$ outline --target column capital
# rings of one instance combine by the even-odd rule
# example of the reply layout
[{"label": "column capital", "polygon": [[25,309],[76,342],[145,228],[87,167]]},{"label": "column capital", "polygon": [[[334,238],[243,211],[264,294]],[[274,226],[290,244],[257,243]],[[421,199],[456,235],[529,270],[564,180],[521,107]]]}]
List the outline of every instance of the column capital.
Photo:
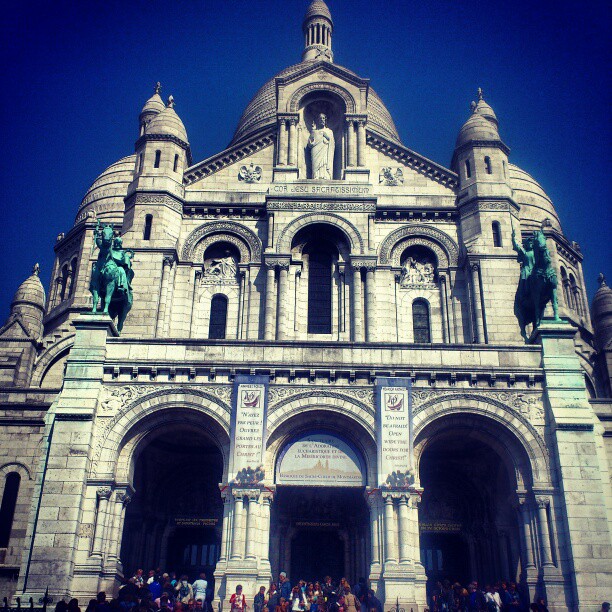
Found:
[{"label": "column capital", "polygon": [[477,272],[480,268],[480,266],[479,262],[471,262],[470,264],[470,268],[473,272]]},{"label": "column capital", "polygon": [[374,271],[377,266],[377,257],[370,258],[366,258],[360,257],[358,258],[351,258],[350,265],[355,269],[360,269],[364,268],[368,271]]},{"label": "column capital", "polygon": [[547,496],[543,495],[539,495],[534,499],[536,499],[536,503],[538,507],[538,508],[542,509],[547,507],[550,503],[550,498]]},{"label": "column capital", "polygon": [[96,493],[98,498],[100,499],[104,499],[108,500],[110,497],[112,492],[112,488],[109,486],[102,486],[97,489]]},{"label": "column capital", "polygon": [[132,495],[126,492],[122,493],[119,493],[118,498],[119,501],[125,506],[127,506],[132,500]]}]

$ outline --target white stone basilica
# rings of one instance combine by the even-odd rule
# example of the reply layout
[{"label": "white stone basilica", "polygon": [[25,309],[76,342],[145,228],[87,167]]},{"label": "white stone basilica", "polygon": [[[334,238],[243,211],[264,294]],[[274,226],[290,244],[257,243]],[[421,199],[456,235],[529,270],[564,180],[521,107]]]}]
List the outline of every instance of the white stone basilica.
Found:
[{"label": "white stone basilica", "polygon": [[[8,320],[0,332],[0,596],[40,599],[48,586],[50,596],[88,599],[100,590],[113,591],[139,567],[208,574],[214,604],[224,606],[239,581],[248,597],[282,570],[293,580],[346,576],[351,583],[365,576],[385,605],[424,610],[427,588],[438,580],[516,580],[527,597],[545,596],[551,610],[593,610],[610,595],[612,567],[610,463],[612,459],[612,292],[602,280],[590,318],[578,245],[565,236],[550,198],[528,173],[512,164],[494,112],[480,92],[458,137],[449,169],[404,146],[388,110],[366,79],[332,61],[333,20],[324,1],[314,0],[305,14],[303,58],[265,83],[246,108],[227,149],[196,163],[172,97],[164,104],[158,86],[141,111],[135,152],[113,164],[96,179],[78,207],[74,227],[58,236],[48,298],[36,270],[17,290]],[[557,273],[560,322],[545,321],[524,343],[513,309],[520,268],[512,244],[542,229]],[[133,305],[120,335],[108,315],[91,313],[90,279],[98,256],[93,234],[98,224],[112,224],[125,249],[133,249]]]}]

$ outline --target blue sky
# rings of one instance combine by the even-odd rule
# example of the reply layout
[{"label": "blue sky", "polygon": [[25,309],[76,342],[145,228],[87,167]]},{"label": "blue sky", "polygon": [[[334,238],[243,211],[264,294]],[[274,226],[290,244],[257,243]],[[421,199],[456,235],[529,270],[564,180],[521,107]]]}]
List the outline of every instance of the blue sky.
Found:
[{"label": "blue sky", "polygon": [[[0,298],[0,320],[7,316],[12,295],[36,261],[40,262],[43,281],[47,289],[56,235],[71,228],[79,203],[91,182],[112,162],[133,152],[140,110],[157,80],[162,81],[164,98],[171,93],[187,129],[196,162],[222,150],[230,140],[244,107],[262,83],[286,66],[299,61],[303,42],[301,24],[307,0],[245,0],[64,2],[59,1],[11,3],[4,8],[0,35],[4,155],[0,170],[4,267]],[[511,149],[510,161],[534,175],[554,201],[566,235],[581,244],[589,296],[594,294],[598,271],[610,272],[610,188],[610,4],[602,2],[441,0],[437,2],[329,0],[335,25],[334,43],[335,61],[370,79],[392,115],[405,145],[448,167],[457,133],[466,118],[477,87],[482,87],[500,122],[500,134]]]}]

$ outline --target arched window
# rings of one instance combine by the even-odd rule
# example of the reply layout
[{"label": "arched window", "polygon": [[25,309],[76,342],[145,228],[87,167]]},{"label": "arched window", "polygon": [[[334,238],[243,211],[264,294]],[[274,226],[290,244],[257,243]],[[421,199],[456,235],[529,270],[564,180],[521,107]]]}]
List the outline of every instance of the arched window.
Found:
[{"label": "arched window", "polygon": [[227,297],[218,293],[211,299],[211,306],[209,326],[209,339],[226,339],[226,334],[227,312],[228,302]]},{"label": "arched window", "polygon": [[309,254],[308,267],[308,334],[332,334],[332,258],[331,253],[324,251],[314,251]]},{"label": "arched window", "polygon": [[569,282],[566,270],[562,265],[560,269],[561,273],[561,280],[564,300],[565,302],[566,308],[572,308],[572,303],[571,299],[569,286]]},{"label": "arched window", "polygon": [[413,322],[414,342],[417,343],[431,343],[429,306],[426,300],[422,299],[418,299],[413,302],[412,309]]},{"label": "arched window", "polygon": [[76,284],[77,261],[76,257],[72,259],[70,267],[70,279],[69,296],[72,296],[74,292]]},{"label": "arched window", "polygon": [[570,302],[572,310],[578,311],[577,292],[577,286],[576,281],[574,276],[570,272],[569,277],[569,282],[570,298],[571,302]]},{"label": "arched window", "polygon": [[467,160],[466,159],[465,164],[466,177],[469,178],[471,177],[471,165],[469,160]]},{"label": "arched window", "polygon": [[493,241],[494,247],[502,247],[502,239],[501,232],[500,223],[496,221],[492,222],[492,227]]},{"label": "arched window", "polygon": [[179,154],[175,154],[174,159],[173,171],[176,172],[177,170],[179,158]]},{"label": "arched window", "polygon": [[61,291],[60,298],[62,302],[67,296],[66,293],[69,273],[68,268],[68,264],[66,264],[62,267],[61,278]]},{"label": "arched window", "polygon": [[160,150],[156,150],[155,155],[154,167],[157,168],[161,167],[160,166],[161,152]]},{"label": "arched window", "polygon": [[485,164],[486,173],[488,174],[492,174],[492,168],[491,159],[489,156],[485,156],[484,160]]},{"label": "arched window", "polygon": [[10,472],[5,479],[4,491],[0,508],[0,548],[7,548],[9,543],[20,483],[21,477],[19,473],[15,472]]},{"label": "arched window", "polygon": [[145,217],[145,222],[143,234],[143,240],[150,240],[152,228],[153,215],[149,214],[148,213]]}]

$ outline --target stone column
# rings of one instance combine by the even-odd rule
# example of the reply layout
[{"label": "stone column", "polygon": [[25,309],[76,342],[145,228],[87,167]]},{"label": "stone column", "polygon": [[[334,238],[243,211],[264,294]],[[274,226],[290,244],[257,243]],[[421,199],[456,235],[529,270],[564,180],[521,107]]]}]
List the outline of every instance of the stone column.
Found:
[{"label": "stone column", "polygon": [[297,162],[297,132],[296,134],[297,118],[293,117],[289,119],[289,128],[288,151],[288,155],[289,157],[288,162],[289,166],[296,166]]},{"label": "stone column", "polygon": [[473,294],[473,304],[475,316],[477,338],[477,342],[483,344],[485,343],[485,336],[483,318],[481,293],[480,284],[480,268],[479,264],[472,264],[471,267]]},{"label": "stone column", "polygon": [[366,163],[366,138],[365,121],[366,120],[362,119],[357,122],[358,126],[357,131],[357,163],[358,167],[365,167]]},{"label": "stone column", "polygon": [[243,555],[243,545],[244,543],[242,531],[243,516],[244,502],[244,498],[241,491],[236,491],[234,494],[234,501],[233,524],[231,538],[231,553],[230,557],[232,560],[237,559],[242,559]]},{"label": "stone column", "polygon": [[538,508],[538,524],[540,544],[540,548],[542,563],[543,567],[554,565],[551,550],[547,508],[550,502],[549,498],[545,496],[538,496],[536,500]]},{"label": "stone column", "polygon": [[372,492],[366,492],[366,499],[369,507],[370,517],[370,558],[371,566],[380,566],[381,562],[381,556],[379,532],[379,498],[378,493]]},{"label": "stone column", "polygon": [[384,542],[385,546],[384,559],[385,563],[397,563],[397,547],[396,536],[397,528],[395,518],[393,496],[389,493],[383,493],[384,505],[385,512],[384,515]]},{"label": "stone column", "polygon": [[131,496],[126,492],[117,492],[115,498],[113,524],[112,530],[110,536],[110,548],[108,561],[112,571],[116,571],[116,564],[120,562],[120,554],[126,509],[131,500]]},{"label": "stone column", "polygon": [[346,122],[347,144],[347,167],[355,167],[356,163],[356,136],[353,119],[347,119]]},{"label": "stone column", "polygon": [[450,342],[450,339],[448,331],[448,321],[446,289],[446,277],[442,275],[439,277],[440,299],[441,305],[442,327],[443,342]]},{"label": "stone column", "polygon": [[369,264],[366,268],[366,319],[367,323],[366,332],[366,342],[372,342],[375,338],[375,331],[377,323],[376,312],[376,292],[374,272],[374,264]]},{"label": "stone column", "polygon": [[53,288],[52,295],[50,299],[50,307],[51,309],[57,306],[59,302],[59,297],[61,294],[61,288],[62,280],[61,276],[58,276],[53,284]]},{"label": "stone column", "polygon": [[521,499],[519,502],[519,511],[520,529],[522,536],[522,542],[524,550],[524,570],[534,569],[535,567],[531,533],[531,515],[529,506],[527,500]]},{"label": "stone column", "polygon": [[231,543],[231,533],[229,527],[230,523],[231,505],[232,499],[226,490],[222,492],[223,506],[222,533],[221,536],[221,545],[219,563],[228,561],[229,551]]},{"label": "stone column", "polygon": [[352,289],[353,305],[353,319],[354,341],[361,342],[364,340],[364,319],[362,295],[361,266],[353,266],[353,285]]},{"label": "stone column", "polygon": [[256,559],[257,540],[256,525],[259,513],[259,505],[258,501],[259,491],[254,492],[249,492],[248,499],[246,534],[246,559]]},{"label": "stone column", "polygon": [[165,316],[168,287],[168,279],[172,262],[172,258],[168,256],[163,258],[161,282],[161,287],[159,304],[157,316],[156,329],[155,335],[158,337],[162,334],[164,327]]},{"label": "stone column", "polygon": [[64,295],[66,299],[70,297],[71,296],[73,279],[74,281],[72,270],[68,270],[66,280],[66,286],[65,290]]},{"label": "stone column", "polygon": [[289,262],[284,262],[279,265],[278,301],[278,314],[279,318],[278,325],[278,339],[283,340],[287,338],[288,300],[288,278]]},{"label": "stone column", "polygon": [[411,533],[408,512],[408,495],[401,495],[398,501],[398,513],[399,523],[398,528],[399,550],[399,561],[402,565],[410,562],[409,542]]},{"label": "stone column", "polygon": [[264,340],[274,340],[276,335],[275,330],[276,301],[275,278],[275,264],[270,262],[266,263],[267,267],[266,292],[265,309]]},{"label": "stone column", "polygon": [[273,498],[273,493],[269,492],[262,493],[260,506],[261,512],[261,520],[260,524],[261,530],[261,536],[262,544],[260,556],[263,562],[269,565],[270,561],[270,514],[271,506]]},{"label": "stone column", "polygon": [[287,165],[287,152],[288,154],[287,138],[286,119],[280,119],[279,122],[278,154],[278,165],[283,166]]},{"label": "stone column", "polygon": [[108,502],[112,492],[111,487],[101,487],[97,489],[98,508],[97,510],[93,544],[91,556],[102,557],[102,549],[104,538],[104,534],[107,517],[107,510]]}]

